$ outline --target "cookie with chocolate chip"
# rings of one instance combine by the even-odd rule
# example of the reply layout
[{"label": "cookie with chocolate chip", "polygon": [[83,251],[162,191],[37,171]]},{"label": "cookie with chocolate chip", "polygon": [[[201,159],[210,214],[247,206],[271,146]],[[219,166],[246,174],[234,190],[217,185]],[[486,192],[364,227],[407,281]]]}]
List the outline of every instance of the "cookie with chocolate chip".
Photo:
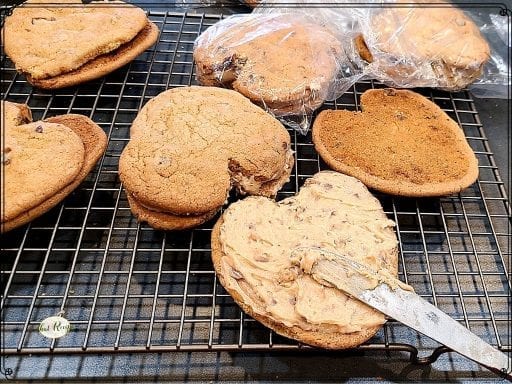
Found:
[{"label": "cookie with chocolate chip", "polygon": [[30,83],[40,88],[53,89],[71,86],[101,77],[119,68],[133,60],[140,54],[155,43],[158,37],[158,27],[148,19],[144,11],[139,8],[121,1],[94,1],[85,3],[80,0],[66,0],[52,6],[43,0],[28,0],[14,10],[10,16],[6,18],[3,29],[4,45],[5,51],[14,63],[17,70],[25,74]]},{"label": "cookie with chocolate chip", "polygon": [[447,4],[443,4],[438,7],[410,7],[386,8],[378,11],[371,19],[367,30],[356,38],[355,46],[361,57],[370,63],[371,75],[392,86],[405,87],[436,87],[448,90],[459,90],[470,84],[481,75],[484,64],[490,59],[490,48],[476,24],[461,10]]},{"label": "cookie with chocolate chip", "polygon": [[293,154],[290,148],[290,134],[277,120],[236,92],[220,88],[192,86],[172,89],[164,92],[149,101],[138,114],[131,127],[131,140],[121,154],[119,165],[119,174],[128,195],[128,200],[136,217],[159,229],[182,229],[195,226],[211,218],[226,201],[231,190],[236,188],[241,194],[275,196],[277,192],[288,179],[293,165]]},{"label": "cookie with chocolate chip", "polygon": [[92,169],[104,151],[107,143],[106,136],[102,129],[85,116],[71,114],[53,117],[43,121],[31,122],[30,110],[24,105],[7,102],[1,102],[8,118],[2,126],[2,174],[1,191],[3,199],[1,215],[1,233],[6,232],[22,225],[43,214],[58,204],[82,182]]},{"label": "cookie with chocolate chip", "polygon": [[[396,276],[398,259],[397,240],[393,230],[394,223],[387,218],[379,202],[357,179],[331,171],[323,171],[308,179],[297,195],[276,202],[264,197],[250,197],[232,204],[226,209],[213,228],[211,242],[213,264],[220,282],[244,312],[279,334],[310,345],[331,349],[341,349],[355,347],[372,337],[386,320],[383,314],[331,286],[316,279],[314,274],[308,272],[315,260],[308,257],[318,255],[317,249],[328,252],[334,257],[338,254],[374,269],[383,269]],[[339,275],[344,276],[341,269]]]},{"label": "cookie with chocolate chip", "polygon": [[278,116],[308,113],[319,107],[325,100],[329,92],[329,86],[338,71],[337,58],[341,51],[341,44],[337,38],[326,29],[307,20],[303,15],[255,15],[251,14],[227,18],[217,23],[205,31],[196,41],[194,51],[198,80],[201,84],[211,86],[224,86],[236,90],[258,105],[262,106]]}]

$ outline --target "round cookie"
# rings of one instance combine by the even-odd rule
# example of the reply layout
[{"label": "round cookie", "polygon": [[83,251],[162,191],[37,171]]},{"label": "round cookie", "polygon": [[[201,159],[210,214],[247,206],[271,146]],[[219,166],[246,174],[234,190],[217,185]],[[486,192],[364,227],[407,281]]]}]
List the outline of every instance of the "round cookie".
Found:
[{"label": "round cookie", "polygon": [[[14,63],[17,70],[26,74],[30,82],[43,88],[60,88],[99,77],[120,67],[130,61],[154,43],[158,36],[158,28],[150,22],[142,9],[120,1],[100,2],[96,1],[85,3],[80,0],[67,0],[59,2],[59,6],[48,6],[44,0],[29,0],[14,10],[4,23],[3,32],[6,53]],[[100,61],[91,63],[95,58]]]},{"label": "round cookie", "polygon": [[379,11],[370,21],[369,30],[355,39],[355,46],[362,58],[370,63],[371,72],[380,80],[399,87],[437,87],[449,90],[463,89],[481,75],[483,66],[490,58],[490,47],[473,21],[457,8],[445,4],[441,7],[409,7],[387,8]]},{"label": "round cookie", "polygon": [[315,147],[323,160],[333,169],[358,178],[369,187],[388,194],[413,197],[441,196],[459,192],[476,181],[478,174],[478,162],[460,127],[434,103],[419,94],[406,90],[382,89],[367,90],[361,97],[362,113],[344,110],[324,110],[317,117],[312,128],[312,136]]},{"label": "round cookie", "polygon": [[84,146],[80,138],[69,128],[60,124],[44,122],[37,122],[16,126],[7,126],[2,128],[2,134],[5,141],[2,147],[2,195],[4,203],[2,209],[1,222],[9,221],[26,211],[36,206],[61,190],[75,179],[83,166],[84,156]]},{"label": "round cookie", "polygon": [[290,148],[290,137],[288,131],[274,118],[236,92],[224,89],[209,87],[183,87],[165,91],[147,103],[134,121],[131,130],[131,139],[121,155],[119,165],[119,174],[125,188],[139,204],[151,210],[163,212],[178,216],[196,215],[201,216],[218,210],[225,202],[231,189],[235,187],[242,193],[274,196],[289,177],[293,163],[293,154]]},{"label": "round cookie", "polygon": [[300,15],[244,15],[224,19],[208,29],[197,39],[194,50],[198,81],[204,85],[229,87],[241,93],[255,103],[269,109],[277,116],[302,113],[313,111],[321,105],[327,96],[329,87],[338,70],[336,57],[341,53],[341,43],[328,31],[319,25],[311,23]]},{"label": "round cookie", "polygon": [[[72,182],[39,204],[11,219],[1,223],[1,234],[23,225],[31,221],[45,213],[54,207],[78,187],[91,171],[99,159],[103,154],[107,145],[107,137],[103,130],[91,120],[85,116],[73,114],[57,116],[45,120],[45,122],[59,124],[63,125],[72,130],[81,140],[84,146],[84,159],[83,164],[78,174]],[[28,107],[24,106],[29,112]]]},{"label": "round cookie", "polygon": [[384,268],[396,276],[397,270],[397,241],[392,228],[393,222],[387,219],[379,203],[358,180],[347,176],[325,170],[308,179],[298,194],[277,203],[262,197],[250,197],[229,206],[213,228],[212,237],[212,260],[220,282],[244,312],[279,334],[315,346],[332,349],[352,348],[371,338],[385,321],[385,317],[373,309],[335,289],[321,285],[294,265],[291,258],[296,248],[319,247],[345,255],[375,268]]}]

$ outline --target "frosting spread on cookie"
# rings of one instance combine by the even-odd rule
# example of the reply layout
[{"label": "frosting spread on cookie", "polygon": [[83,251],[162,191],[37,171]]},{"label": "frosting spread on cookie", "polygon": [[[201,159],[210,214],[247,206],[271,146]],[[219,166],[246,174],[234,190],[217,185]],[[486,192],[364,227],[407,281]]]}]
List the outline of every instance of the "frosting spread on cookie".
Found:
[{"label": "frosting spread on cookie", "polygon": [[332,172],[322,172],[309,179],[297,195],[277,203],[265,198],[248,198],[229,207],[224,214],[220,234],[223,256],[221,260],[223,283],[229,291],[234,290],[254,312],[270,317],[289,327],[295,326],[305,330],[328,326],[339,332],[350,333],[384,323],[385,319],[383,315],[336,289],[317,282],[293,261],[294,250],[301,247],[319,247],[328,251],[337,252],[375,269],[386,269],[392,274],[396,274],[396,238],[392,228],[394,223],[386,217],[379,203],[358,180]]}]

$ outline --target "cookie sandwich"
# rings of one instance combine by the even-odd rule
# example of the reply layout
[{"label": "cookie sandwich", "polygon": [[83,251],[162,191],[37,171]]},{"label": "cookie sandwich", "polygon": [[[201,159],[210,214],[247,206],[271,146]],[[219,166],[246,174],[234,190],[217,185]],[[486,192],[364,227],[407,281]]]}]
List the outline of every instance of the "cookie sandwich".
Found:
[{"label": "cookie sandwich", "polygon": [[2,32],[5,52],[10,58],[19,72],[23,73],[31,84],[39,88],[54,89],[72,86],[101,77],[121,67],[130,62],[156,42],[159,32],[158,27],[148,19],[144,11],[136,6],[120,1],[98,1],[84,2],[80,0],[66,0],[51,4],[43,0],[29,0],[13,10],[12,14],[6,18]]},{"label": "cookie sandwich", "polygon": [[237,92],[221,88],[192,86],[170,89],[150,100],[140,111],[131,127],[131,138],[121,155],[119,165],[119,175],[126,191],[132,212],[140,220],[157,229],[167,230],[191,228],[211,219],[225,203],[231,190],[235,188],[240,194],[272,196],[289,180],[294,160],[290,145],[290,135],[281,123]]},{"label": "cookie sandwich", "polygon": [[435,87],[447,90],[459,90],[474,82],[482,73],[483,67],[490,57],[490,48],[474,21],[461,10],[448,4],[442,4],[437,7],[410,7],[386,8],[377,12],[371,19],[367,30],[356,38],[355,46],[361,57],[370,63],[372,76],[393,86],[404,87]]},{"label": "cookie sandwich", "polygon": [[337,58],[341,51],[341,43],[331,32],[300,15],[283,14],[263,15],[251,14],[227,18],[208,28],[196,41],[194,51],[198,80],[201,84],[211,86],[222,86],[234,89],[252,101],[278,116],[310,113],[320,106],[329,94],[329,87],[338,70]]},{"label": "cookie sandwich", "polygon": [[40,216],[58,204],[81,184],[93,168],[106,149],[107,137],[102,129],[85,116],[72,114],[57,116],[40,121],[33,122],[29,108],[25,105],[3,101],[2,106],[4,117],[1,128],[2,140],[1,154],[2,168],[1,191],[2,198],[1,217],[1,233],[6,232],[23,225]]}]

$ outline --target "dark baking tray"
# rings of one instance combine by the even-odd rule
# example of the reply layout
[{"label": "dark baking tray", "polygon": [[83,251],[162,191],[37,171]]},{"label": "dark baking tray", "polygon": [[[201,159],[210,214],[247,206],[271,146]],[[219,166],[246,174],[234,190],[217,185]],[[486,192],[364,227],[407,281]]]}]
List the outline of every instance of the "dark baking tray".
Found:
[{"label": "dark baking tray", "polygon": [[[1,64],[2,99],[29,104],[35,120],[65,113],[79,113],[90,117],[104,129],[109,138],[108,149],[93,172],[63,203],[30,224],[1,237],[2,249],[2,339],[4,355],[35,355],[119,353],[177,351],[312,351],[308,347],[276,335],[242,313],[216,279],[210,259],[210,232],[215,219],[193,231],[161,232],[137,223],[130,212],[124,191],[117,175],[118,158],[127,142],[130,124],[141,107],[151,98],[168,88],[195,84],[192,54],[194,40],[200,32],[220,19],[222,15],[150,11],[150,17],[161,29],[158,43],[129,65],[99,80],[72,88],[51,92],[32,88],[15,70],[2,49]],[[476,183],[461,193],[439,199],[406,199],[377,194],[388,216],[395,221],[400,247],[400,279],[413,286],[418,293],[500,350],[511,353],[510,306],[510,204],[472,98],[468,92],[449,93],[431,90],[418,90],[437,104],[460,124],[479,161],[480,177]],[[355,351],[405,351],[411,361],[427,365],[448,349],[391,319],[376,336]],[[279,199],[295,194],[307,177],[326,167],[315,152],[310,135],[304,136],[290,130],[297,161],[291,179],[279,194]],[[62,312],[71,323],[73,332],[53,342],[38,333],[40,320]],[[371,80],[357,84],[336,101],[326,103],[323,108],[358,109],[360,96],[365,90],[383,86]]]}]

